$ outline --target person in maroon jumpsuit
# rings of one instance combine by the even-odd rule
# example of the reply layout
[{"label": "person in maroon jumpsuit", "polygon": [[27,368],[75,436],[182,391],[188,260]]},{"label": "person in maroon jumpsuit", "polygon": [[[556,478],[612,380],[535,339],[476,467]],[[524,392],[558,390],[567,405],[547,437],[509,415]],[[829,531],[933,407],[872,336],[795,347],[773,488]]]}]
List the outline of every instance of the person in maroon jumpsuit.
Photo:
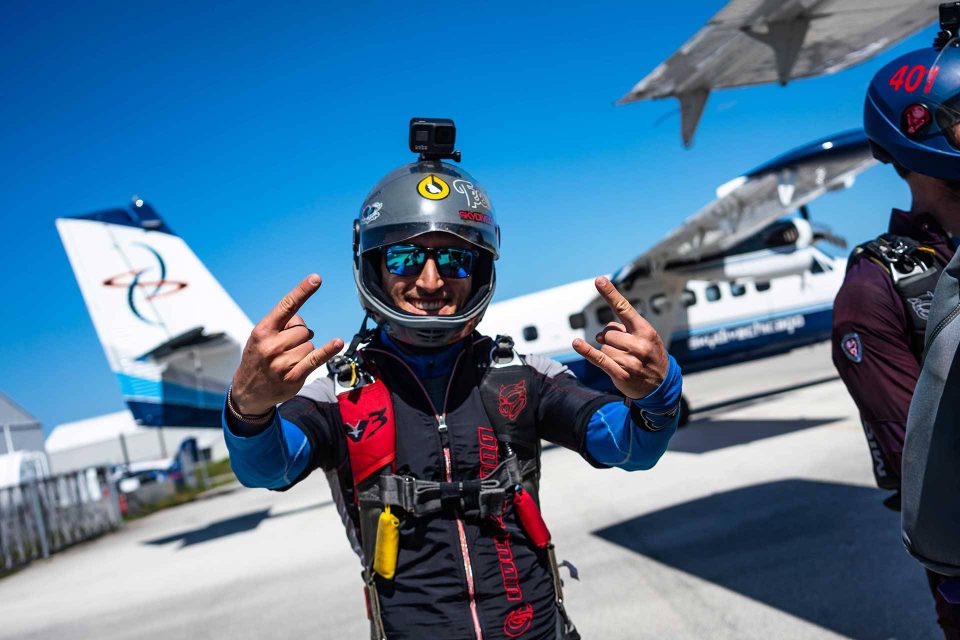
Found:
[{"label": "person in maroon jumpsuit", "polygon": [[[941,56],[944,42],[939,40],[934,47],[905,54],[878,71],[867,93],[863,124],[877,160],[892,164],[911,191],[912,205],[909,211],[893,210],[888,232],[919,244],[933,274],[927,292],[907,294],[895,288],[893,277],[883,260],[872,259],[870,252],[854,252],[843,284],[835,300],[832,336],[832,360],[859,410],[878,486],[894,491],[883,504],[899,512],[901,461],[908,411],[922,362],[923,330],[937,274],[953,256],[960,233],[960,111],[956,107],[960,93],[960,56]],[[938,621],[947,639],[960,639],[960,605],[949,604],[937,588],[946,578],[928,571],[928,580],[935,599]]]},{"label": "person in maroon jumpsuit", "polygon": [[[881,488],[899,492],[901,457],[909,406],[920,370],[921,351],[910,338],[911,328],[906,303],[896,291],[891,277],[884,267],[869,259],[861,258],[852,263],[834,303],[832,360],[857,405],[870,450],[875,478]],[[953,243],[933,214],[907,212],[895,209],[891,215],[888,232],[915,240],[925,247],[934,249],[937,261],[943,268],[954,254]],[[899,496],[895,493],[884,503],[898,510]]]},{"label": "person in maroon jumpsuit", "polygon": [[[875,478],[881,488],[896,491],[883,503],[899,511],[900,468],[908,411],[919,373],[922,354],[910,339],[909,311],[895,289],[890,274],[870,259],[859,259],[850,268],[834,303],[832,360],[857,406],[870,451]],[[890,218],[889,233],[910,238],[936,251],[936,259],[942,268],[954,254],[954,244],[934,215],[921,208],[917,213],[894,210]],[[937,590],[944,577],[927,570],[928,581],[936,602],[938,621],[948,640],[960,639],[960,605],[950,605]],[[960,222],[960,195],[951,193],[949,197],[958,199],[950,208],[956,220]]]}]

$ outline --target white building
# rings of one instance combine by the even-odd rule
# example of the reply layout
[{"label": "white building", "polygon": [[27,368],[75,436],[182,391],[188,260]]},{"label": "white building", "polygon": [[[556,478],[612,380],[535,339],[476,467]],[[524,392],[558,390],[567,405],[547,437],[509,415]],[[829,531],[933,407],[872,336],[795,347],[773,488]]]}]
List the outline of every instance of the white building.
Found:
[{"label": "white building", "polygon": [[18,485],[35,477],[43,477],[49,474],[49,470],[41,423],[6,395],[0,392],[0,488]]},{"label": "white building", "polygon": [[212,461],[222,459],[228,456],[221,430],[216,429],[176,427],[141,427],[129,411],[121,411],[88,419],[57,425],[46,440],[46,448],[54,474],[91,466],[112,465],[170,458],[175,455],[181,442],[187,437],[196,437],[200,450],[209,449]]},{"label": "white building", "polygon": [[0,393],[0,446],[0,455],[20,451],[44,451],[44,438],[40,422],[7,396]]}]

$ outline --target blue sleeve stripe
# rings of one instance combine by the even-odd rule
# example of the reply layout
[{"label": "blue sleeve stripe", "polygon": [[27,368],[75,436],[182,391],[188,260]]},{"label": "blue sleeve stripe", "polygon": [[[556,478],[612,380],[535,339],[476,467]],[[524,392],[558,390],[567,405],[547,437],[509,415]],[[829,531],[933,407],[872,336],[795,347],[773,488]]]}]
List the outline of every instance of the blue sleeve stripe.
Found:
[{"label": "blue sleeve stripe", "polygon": [[676,431],[680,413],[676,409],[682,393],[682,376],[678,364],[671,356],[667,376],[658,388],[643,399],[633,401],[641,409],[645,419],[654,424],[659,430],[654,432],[632,423],[628,406],[620,402],[614,402],[604,405],[591,416],[586,433],[586,448],[591,457],[598,462],[630,471],[651,469],[666,450],[670,439]]},{"label": "blue sleeve stripe", "polygon": [[[628,408],[623,403],[613,402],[602,406],[591,417],[587,430],[587,449],[591,456],[599,462],[612,466],[617,466],[629,460],[632,446],[631,432],[625,426],[630,424]],[[627,439],[625,443],[620,442]]]},{"label": "blue sleeve stripe", "polygon": [[223,422],[224,437],[230,456],[231,466],[238,479],[244,486],[277,489],[289,486],[303,473],[310,461],[311,453],[309,442],[304,432],[293,423],[279,416],[279,412],[273,422],[263,431],[253,436],[247,437],[235,435],[229,428],[224,413]]},{"label": "blue sleeve stripe", "polygon": [[290,486],[301,475],[306,468],[310,458],[310,444],[303,431],[293,423],[281,417],[280,421],[283,433],[283,440],[286,446],[285,452],[287,457],[287,461],[283,475],[285,482],[284,486]]}]

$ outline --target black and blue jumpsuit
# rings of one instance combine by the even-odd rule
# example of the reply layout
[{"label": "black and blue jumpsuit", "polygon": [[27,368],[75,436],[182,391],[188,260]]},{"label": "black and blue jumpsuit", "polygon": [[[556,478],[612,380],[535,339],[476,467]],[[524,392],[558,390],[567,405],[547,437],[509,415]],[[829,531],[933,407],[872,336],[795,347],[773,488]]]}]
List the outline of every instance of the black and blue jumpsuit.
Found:
[{"label": "black and blue jumpsuit", "polygon": [[[498,521],[442,512],[422,518],[401,517],[400,546],[395,579],[377,583],[383,625],[389,640],[432,638],[463,640],[554,637],[557,618],[552,575],[546,554],[529,541],[509,503]],[[382,334],[362,351],[365,362],[371,362],[391,393],[396,427],[396,474],[443,482],[448,466],[454,480],[477,480],[490,461],[490,450],[483,447],[493,432],[479,392],[480,373],[489,361],[491,339],[475,334],[443,349],[410,355]],[[577,452],[596,468],[649,469],[660,459],[677,427],[682,381],[679,367],[672,356],[664,383],[647,397],[625,405],[623,398],[587,388],[559,362],[536,356],[523,357],[534,373],[537,403],[522,410],[533,412],[538,436],[544,440]],[[295,397],[279,406],[272,424],[255,428],[233,421],[225,410],[223,427],[233,469],[244,486],[286,490],[317,469],[325,470],[353,547],[359,553],[358,520],[345,433],[331,379],[322,378],[306,385]],[[449,448],[442,447],[437,419],[442,418],[448,429]]]}]

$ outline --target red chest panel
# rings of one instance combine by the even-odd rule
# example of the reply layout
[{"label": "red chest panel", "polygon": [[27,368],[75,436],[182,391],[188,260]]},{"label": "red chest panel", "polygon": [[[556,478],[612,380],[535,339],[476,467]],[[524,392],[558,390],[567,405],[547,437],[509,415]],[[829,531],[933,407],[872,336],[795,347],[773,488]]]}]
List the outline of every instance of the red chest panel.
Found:
[{"label": "red chest panel", "polygon": [[396,429],[392,401],[389,391],[381,380],[377,381],[338,395],[338,405],[344,428],[355,487],[360,485],[366,478],[385,466],[395,462],[396,454]]}]

